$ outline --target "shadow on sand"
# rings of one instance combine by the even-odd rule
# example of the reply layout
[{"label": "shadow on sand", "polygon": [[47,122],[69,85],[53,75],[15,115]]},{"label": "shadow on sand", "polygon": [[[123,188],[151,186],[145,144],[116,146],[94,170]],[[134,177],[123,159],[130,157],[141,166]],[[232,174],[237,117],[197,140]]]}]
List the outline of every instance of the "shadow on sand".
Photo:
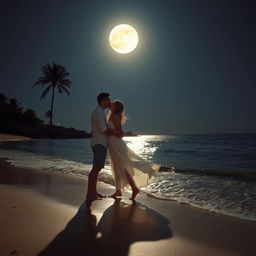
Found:
[{"label": "shadow on sand", "polygon": [[63,231],[61,231],[45,249],[38,254],[39,256],[58,255],[114,255],[123,256],[128,255],[130,246],[135,242],[142,241],[155,241],[169,238],[173,235],[169,226],[169,221],[164,217],[155,211],[135,202],[128,204],[124,203],[119,200],[115,200],[114,204],[105,210],[102,217],[96,226],[97,222],[96,216],[92,214],[90,207],[85,201],[80,207],[77,213],[69,222]]}]

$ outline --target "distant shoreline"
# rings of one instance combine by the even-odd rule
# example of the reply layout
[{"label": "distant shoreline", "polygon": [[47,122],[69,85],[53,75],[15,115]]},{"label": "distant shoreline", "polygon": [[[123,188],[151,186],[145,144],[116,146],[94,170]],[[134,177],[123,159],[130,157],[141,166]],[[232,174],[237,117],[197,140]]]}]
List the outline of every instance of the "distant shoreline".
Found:
[{"label": "distant shoreline", "polygon": [[[0,133],[0,141],[17,141],[21,140],[38,139],[70,139],[81,138],[90,139],[91,137],[91,133],[87,133],[86,131],[78,130],[74,128],[69,128],[54,126],[41,126],[39,127],[27,127],[27,129],[22,128],[19,132],[6,131],[2,133]],[[138,136],[137,135],[129,131],[130,132],[125,132],[125,136],[132,137]]]},{"label": "distant shoreline", "polygon": [[27,140],[31,140],[31,138],[29,137],[22,136],[18,135],[14,135],[10,134],[0,133],[0,142],[3,141],[16,141]]},{"label": "distant shoreline", "polygon": [[91,138],[91,133],[87,133],[87,132],[82,130],[78,130],[74,128],[66,128],[62,126],[57,126],[53,125],[53,126],[48,125],[32,126],[27,126],[16,124],[17,125],[10,126],[9,129],[3,129],[0,131],[4,134],[12,135],[31,138],[32,139],[57,139],[78,138]]}]

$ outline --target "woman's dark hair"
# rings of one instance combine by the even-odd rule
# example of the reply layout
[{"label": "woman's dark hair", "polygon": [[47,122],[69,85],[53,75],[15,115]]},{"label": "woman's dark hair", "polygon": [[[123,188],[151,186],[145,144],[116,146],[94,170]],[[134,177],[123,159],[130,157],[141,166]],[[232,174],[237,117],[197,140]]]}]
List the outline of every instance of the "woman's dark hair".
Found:
[{"label": "woman's dark hair", "polygon": [[97,100],[98,104],[101,104],[101,101],[106,98],[110,96],[110,94],[105,92],[101,92],[103,93],[99,93],[97,96]]}]

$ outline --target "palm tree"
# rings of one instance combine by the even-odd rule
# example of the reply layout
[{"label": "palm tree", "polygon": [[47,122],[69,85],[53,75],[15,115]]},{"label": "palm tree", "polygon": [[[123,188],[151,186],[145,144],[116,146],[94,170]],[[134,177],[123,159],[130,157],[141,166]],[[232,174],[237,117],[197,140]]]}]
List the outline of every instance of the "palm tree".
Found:
[{"label": "palm tree", "polygon": [[[51,110],[48,110],[46,111],[44,116],[48,119],[50,120],[51,114]],[[53,116],[52,117],[53,119]]]},{"label": "palm tree", "polygon": [[52,88],[51,110],[50,108],[50,124],[52,127],[53,112],[53,108],[55,93],[55,89],[57,88],[60,94],[61,93],[66,92],[69,97],[70,95],[68,88],[69,90],[71,83],[71,81],[66,77],[70,75],[69,74],[64,66],[53,63],[51,65],[47,63],[47,64],[42,67],[43,75],[43,76],[38,78],[38,81],[32,86],[34,87],[37,85],[41,84],[42,87],[47,86],[47,87],[43,92],[40,98],[40,100],[45,98],[45,97],[49,92]]}]

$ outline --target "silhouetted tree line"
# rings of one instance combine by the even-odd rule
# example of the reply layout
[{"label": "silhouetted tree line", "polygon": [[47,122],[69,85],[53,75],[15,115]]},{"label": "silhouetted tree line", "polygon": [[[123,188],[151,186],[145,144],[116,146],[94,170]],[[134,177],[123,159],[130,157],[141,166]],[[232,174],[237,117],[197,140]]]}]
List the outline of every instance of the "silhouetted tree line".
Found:
[{"label": "silhouetted tree line", "polygon": [[28,109],[24,110],[20,103],[14,98],[8,99],[2,92],[0,95],[0,128],[2,132],[12,130],[16,125],[33,126],[39,126],[43,124],[44,123],[41,119],[37,117],[35,111],[31,109]]},{"label": "silhouetted tree line", "polygon": [[44,121],[38,118],[34,110],[30,109],[26,109],[24,110],[20,103],[14,98],[9,99],[2,93],[0,93],[0,132],[5,133],[26,136],[33,138],[87,138],[91,136],[90,134],[84,131],[73,129],[75,128],[67,128],[60,126],[48,125],[44,124]]}]

